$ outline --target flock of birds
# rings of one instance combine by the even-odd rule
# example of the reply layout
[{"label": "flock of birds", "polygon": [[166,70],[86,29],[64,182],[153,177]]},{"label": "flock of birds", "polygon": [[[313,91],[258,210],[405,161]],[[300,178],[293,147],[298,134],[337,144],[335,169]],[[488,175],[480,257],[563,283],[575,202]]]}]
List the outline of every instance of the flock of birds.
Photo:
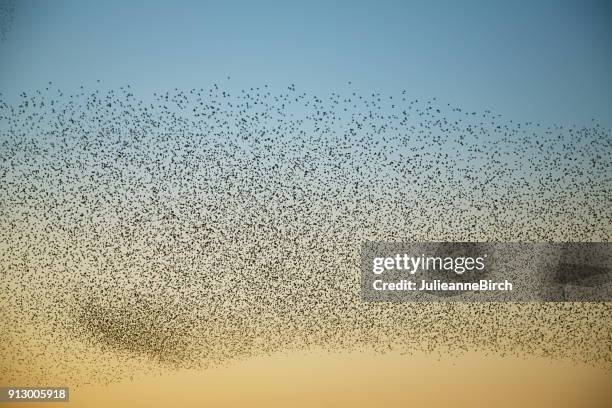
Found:
[{"label": "flock of birds", "polygon": [[[87,89],[66,93],[50,84],[46,89],[22,93],[16,101],[0,100],[0,379],[44,379],[53,365],[56,377],[72,381],[105,382],[133,374],[117,368],[140,357],[159,367],[203,367],[257,355],[294,350],[367,348],[373,350],[401,349],[407,352],[449,353],[473,350],[501,355],[535,355],[612,366],[612,310],[607,303],[575,304],[371,304],[360,301],[359,245],[365,241],[609,241],[612,236],[612,133],[594,122],[586,126],[566,126],[512,121],[490,111],[476,112],[435,100],[412,99],[406,90],[393,95],[352,91],[316,97],[291,85],[281,91],[265,85],[236,91],[216,84],[208,89],[173,90],[139,98],[129,85],[115,90]],[[114,366],[102,356],[86,378],[79,369],[82,348],[99,350],[100,356],[114,355],[123,365]],[[37,370],[35,362],[49,350],[58,350],[53,362]]]}]

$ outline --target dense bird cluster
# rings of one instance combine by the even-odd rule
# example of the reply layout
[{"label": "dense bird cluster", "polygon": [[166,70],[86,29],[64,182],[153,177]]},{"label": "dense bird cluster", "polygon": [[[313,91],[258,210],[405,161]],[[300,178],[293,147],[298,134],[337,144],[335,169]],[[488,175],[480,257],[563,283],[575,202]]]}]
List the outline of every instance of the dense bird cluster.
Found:
[{"label": "dense bird cluster", "polygon": [[[319,97],[299,90],[294,84],[279,91],[266,86],[235,90],[217,84],[208,89],[175,90],[138,98],[129,86],[107,91],[83,88],[69,94],[49,84],[47,89],[21,94],[17,100],[0,99],[0,378],[45,378],[47,371],[36,371],[32,362],[46,350],[57,350],[55,378],[84,382],[83,374],[75,369],[82,358],[78,351],[89,348],[112,354],[125,363],[141,357],[164,367],[198,367],[250,356],[293,349],[363,347],[449,353],[476,350],[498,354],[533,355],[570,359],[611,367],[611,307],[606,304],[367,304],[360,297],[359,249],[362,241],[609,241],[612,236],[612,131],[594,124],[567,126],[512,121],[490,111],[476,112],[432,100],[412,99],[406,90],[393,95],[349,91]],[[117,378],[123,373],[98,369],[91,382]]]}]

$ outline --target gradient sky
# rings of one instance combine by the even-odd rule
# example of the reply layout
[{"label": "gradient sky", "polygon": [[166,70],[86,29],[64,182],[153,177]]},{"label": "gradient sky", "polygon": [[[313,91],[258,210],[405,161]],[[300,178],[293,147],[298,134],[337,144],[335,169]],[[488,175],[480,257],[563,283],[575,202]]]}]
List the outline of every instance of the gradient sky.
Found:
[{"label": "gradient sky", "polygon": [[347,90],[349,80],[352,90],[393,92],[406,89],[413,98],[433,98],[472,110],[491,109],[509,119],[547,123],[590,125],[594,122],[612,128],[612,3],[605,0],[589,1],[341,1],[331,2],[175,1],[50,1],[17,0],[13,24],[0,46],[0,90],[9,101],[20,92],[44,88],[49,81],[66,90],[85,87],[113,88],[128,84],[143,94],[175,88],[209,87],[216,82],[230,88],[269,85],[282,88],[294,82],[299,90],[321,95]]}]

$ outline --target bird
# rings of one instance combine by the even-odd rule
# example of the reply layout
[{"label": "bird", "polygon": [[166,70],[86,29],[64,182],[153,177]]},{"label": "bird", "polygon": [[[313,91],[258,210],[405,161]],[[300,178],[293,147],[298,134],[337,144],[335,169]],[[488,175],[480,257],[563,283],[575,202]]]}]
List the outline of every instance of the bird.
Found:
[{"label": "bird", "polygon": [[[128,366],[141,358],[162,369],[207,368],[239,359],[293,350],[399,349],[409,352],[484,350],[488,353],[539,355],[610,367],[609,326],[612,310],[608,304],[422,303],[365,303],[361,298],[359,259],[361,242],[531,242],[610,241],[612,130],[594,123],[567,125],[514,120],[489,109],[482,111],[401,90],[387,93],[349,88],[320,95],[301,88],[297,81],[287,85],[257,84],[238,90],[218,82],[206,87],[176,88],[151,94],[139,93],[130,86],[107,88],[97,80],[76,89],[61,89],[52,83],[37,92],[23,92],[15,99],[0,95],[0,299],[0,361],[1,379],[30,378],[32,383],[49,383],[49,371],[28,369],[32,356],[50,347],[66,349],[53,371],[53,381],[107,383],[135,374],[118,371],[109,358],[85,378],[75,367],[80,363],[79,347],[110,353]],[[36,336],[25,342],[29,327],[36,327]]]}]

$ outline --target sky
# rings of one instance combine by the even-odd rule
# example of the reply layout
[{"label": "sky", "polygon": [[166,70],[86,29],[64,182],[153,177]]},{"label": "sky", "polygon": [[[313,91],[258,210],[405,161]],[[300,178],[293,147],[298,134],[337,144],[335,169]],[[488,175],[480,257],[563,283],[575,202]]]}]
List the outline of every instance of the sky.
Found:
[{"label": "sky", "polygon": [[42,89],[50,82],[66,91],[82,86],[108,89],[128,85],[143,94],[166,90],[208,87],[215,83],[231,89],[265,85],[282,88],[294,83],[298,90],[320,95],[350,90],[391,93],[406,90],[412,98],[432,98],[471,110],[491,110],[515,121],[536,121],[545,123],[612,126],[612,3],[604,0],[578,1],[399,1],[261,1],[106,1],[102,2],[72,1],[13,0],[16,6],[10,27],[0,45],[0,92],[9,100],[23,91]]}]

